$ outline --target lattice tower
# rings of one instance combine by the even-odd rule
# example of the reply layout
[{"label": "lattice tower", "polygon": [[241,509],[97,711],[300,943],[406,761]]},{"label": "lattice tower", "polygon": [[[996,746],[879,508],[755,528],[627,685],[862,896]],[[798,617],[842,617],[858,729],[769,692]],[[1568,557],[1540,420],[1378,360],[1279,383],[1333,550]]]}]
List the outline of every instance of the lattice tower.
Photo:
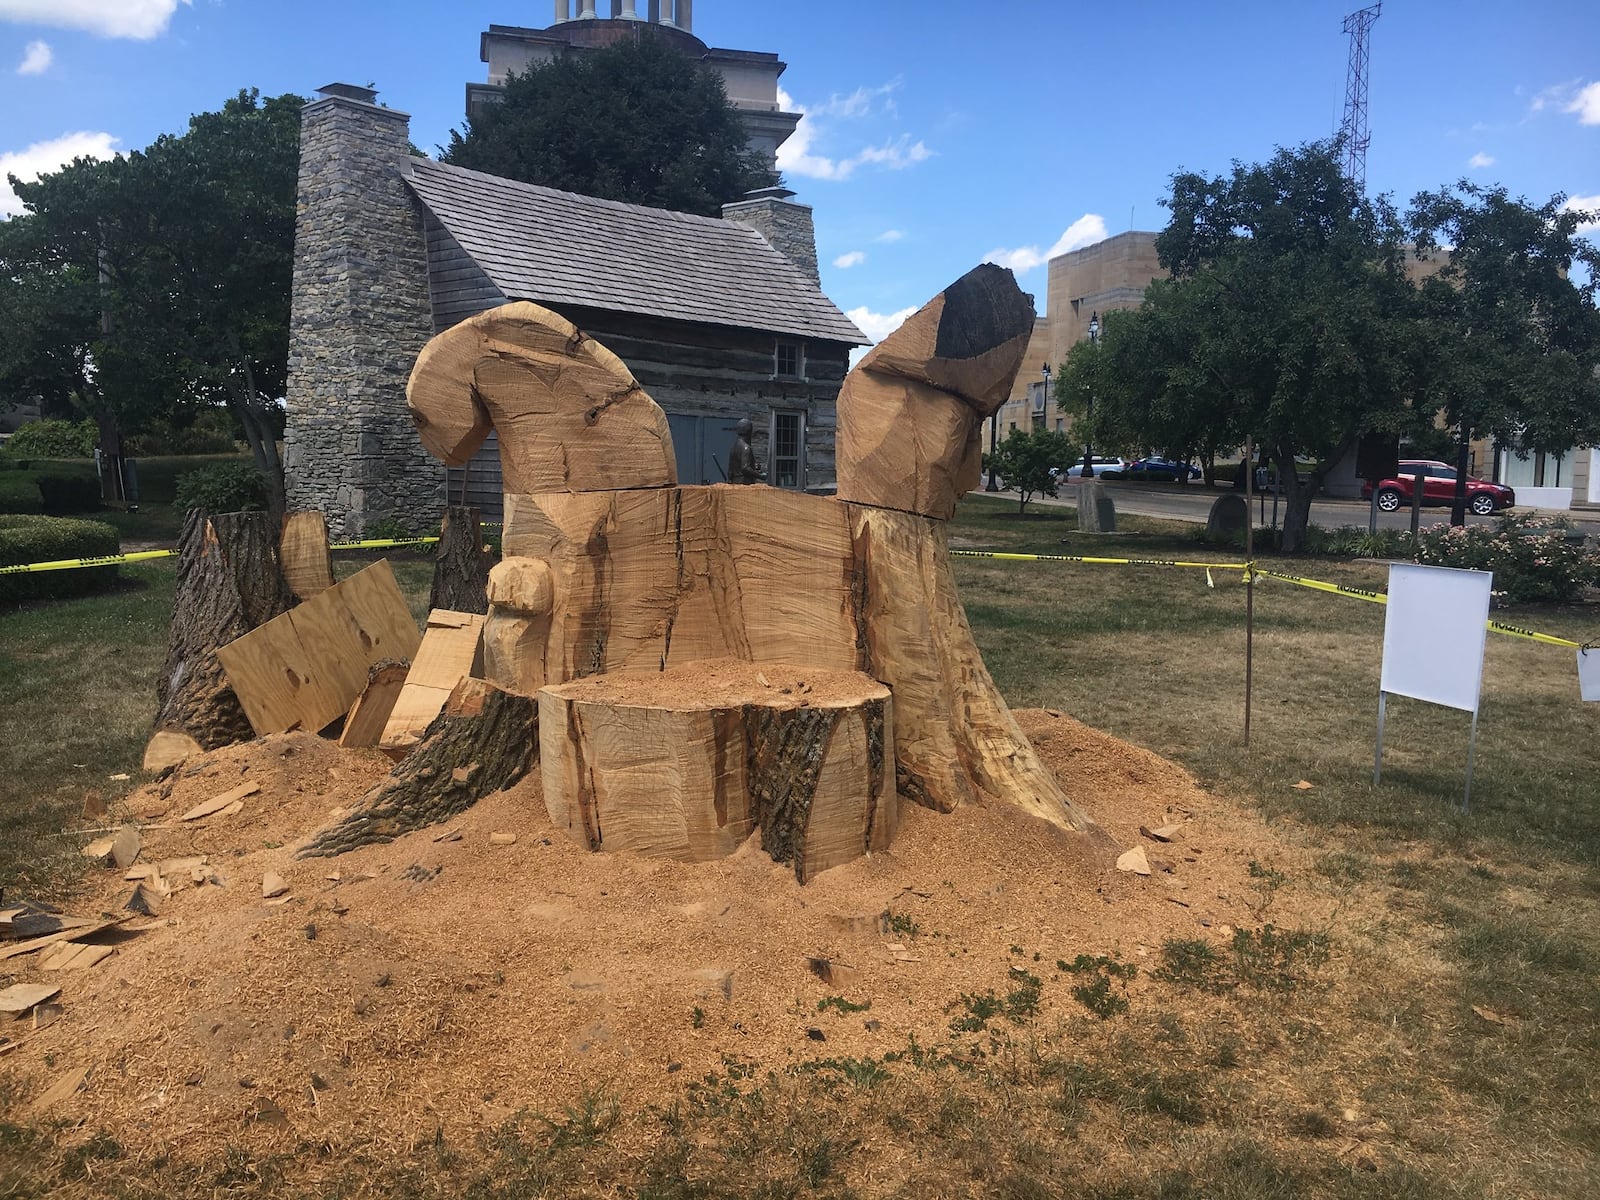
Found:
[{"label": "lattice tower", "polygon": [[1370,141],[1368,118],[1368,99],[1370,44],[1369,39],[1371,27],[1380,14],[1383,3],[1379,2],[1350,14],[1344,19],[1343,30],[1350,38],[1350,43],[1344,112],[1340,133],[1343,143],[1346,175],[1364,192],[1366,180],[1366,156]]}]

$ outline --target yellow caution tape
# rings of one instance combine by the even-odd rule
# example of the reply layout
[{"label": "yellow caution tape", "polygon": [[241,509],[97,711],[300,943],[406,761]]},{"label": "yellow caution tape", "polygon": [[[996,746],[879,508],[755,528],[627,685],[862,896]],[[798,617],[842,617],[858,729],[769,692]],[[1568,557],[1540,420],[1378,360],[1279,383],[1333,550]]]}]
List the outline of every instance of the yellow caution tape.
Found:
[{"label": "yellow caution tape", "polygon": [[[166,549],[101,556],[95,556],[35,563],[0,566],[0,576],[28,573],[111,566],[148,561],[177,556],[178,550]],[[440,539],[436,536],[407,539],[373,540],[329,545],[331,550],[361,549],[422,546],[437,543]]]},{"label": "yellow caution tape", "polygon": [[1176,560],[1057,555],[1049,555],[951,550],[950,555],[1012,561],[1066,562],[1100,565],[1126,565],[1206,569],[1219,568],[1247,570],[1249,563],[1207,562]]}]

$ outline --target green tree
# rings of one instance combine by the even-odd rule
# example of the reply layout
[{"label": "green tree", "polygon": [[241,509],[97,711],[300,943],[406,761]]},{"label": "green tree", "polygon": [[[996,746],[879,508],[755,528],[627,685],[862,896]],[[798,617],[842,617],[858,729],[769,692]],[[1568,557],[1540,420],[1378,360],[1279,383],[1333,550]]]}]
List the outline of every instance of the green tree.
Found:
[{"label": "green tree", "polygon": [[[1369,202],[1343,175],[1334,143],[1315,143],[1278,151],[1267,164],[1234,167],[1227,177],[1180,173],[1172,179],[1171,222],[1157,240],[1158,255],[1173,279],[1152,289],[1141,317],[1126,330],[1126,343],[1107,345],[1107,359],[1123,367],[1100,391],[1110,402],[1096,408],[1096,424],[1197,453],[1252,436],[1277,467],[1287,489],[1283,548],[1297,551],[1304,541],[1312,497],[1331,467],[1369,430],[1399,431],[1417,419],[1407,405],[1415,362],[1411,288],[1404,275],[1403,232],[1394,208],[1382,200]],[[1294,464],[1300,454],[1316,460],[1308,480],[1302,482]]]},{"label": "green tree", "polygon": [[11,182],[29,210],[25,220],[43,247],[61,288],[55,313],[79,335],[84,311],[104,314],[107,326],[88,342],[86,409],[114,414],[128,433],[177,410],[224,403],[237,419],[268,486],[273,509],[283,508],[283,478],[277,446],[286,378],[301,97],[288,95],[262,100],[256,91],[241,91],[218,111],[196,115],[183,135],[164,135],[145,150],[102,162],[80,160],[33,183]]},{"label": "green tree", "polygon": [[1019,513],[1025,512],[1026,506],[1037,493],[1057,497],[1057,480],[1051,473],[1053,467],[1065,471],[1072,461],[1074,447],[1063,433],[1048,430],[1028,431],[1013,429],[1005,440],[999,444],[993,457],[996,470],[1008,488],[1019,494]]},{"label": "green tree", "polygon": [[718,217],[722,206],[778,179],[747,146],[744,128],[717,74],[672,49],[646,26],[611,47],[562,56],[508,79],[502,100],[484,107],[463,133],[453,130],[440,161],[540,185],[654,207]]},{"label": "green tree", "polygon": [[35,217],[22,215],[0,223],[0,327],[6,334],[0,341],[0,409],[37,400],[46,416],[66,418],[96,411],[99,407],[90,348],[100,334],[100,313],[92,282],[78,265],[62,257]]},{"label": "green tree", "polygon": [[[1465,524],[1468,444],[1479,436],[1532,451],[1557,452],[1600,438],[1600,313],[1595,306],[1600,254],[1577,233],[1595,214],[1564,208],[1565,197],[1558,194],[1539,207],[1509,196],[1503,187],[1484,188],[1463,180],[1456,188],[1417,195],[1407,216],[1419,258],[1443,256],[1443,265],[1420,286],[1421,324],[1427,347],[1420,396],[1440,412],[1457,437],[1458,485],[1452,521]],[[1573,266],[1581,266],[1582,284],[1572,282]]]}]

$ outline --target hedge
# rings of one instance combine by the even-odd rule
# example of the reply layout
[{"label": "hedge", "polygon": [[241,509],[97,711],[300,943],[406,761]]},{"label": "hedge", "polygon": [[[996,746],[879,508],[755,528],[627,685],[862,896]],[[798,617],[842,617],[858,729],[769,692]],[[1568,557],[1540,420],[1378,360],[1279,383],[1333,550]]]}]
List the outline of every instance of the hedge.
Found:
[{"label": "hedge", "polygon": [[[96,521],[32,515],[0,515],[0,566],[114,555],[121,552],[117,532],[112,526]],[[117,565],[0,576],[0,602],[13,603],[21,600],[79,595],[104,590],[116,584],[118,572]]]}]

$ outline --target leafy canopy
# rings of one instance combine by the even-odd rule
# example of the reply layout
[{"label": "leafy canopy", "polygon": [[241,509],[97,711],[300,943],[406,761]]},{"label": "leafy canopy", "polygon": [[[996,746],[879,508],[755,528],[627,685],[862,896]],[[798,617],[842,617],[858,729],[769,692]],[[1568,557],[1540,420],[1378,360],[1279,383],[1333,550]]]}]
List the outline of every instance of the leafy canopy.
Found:
[{"label": "leafy canopy", "polygon": [[483,107],[464,133],[453,131],[441,161],[530,183],[647,206],[717,216],[723,204],[740,199],[749,191],[774,184],[777,178],[747,146],[745,130],[716,73],[677,52],[643,26],[631,37],[613,46],[562,56],[508,79],[501,101]]},{"label": "leafy canopy", "polygon": [[995,468],[1009,489],[1017,491],[1019,498],[1019,512],[1024,512],[1027,504],[1037,493],[1057,497],[1057,477],[1051,473],[1053,467],[1064,471],[1072,462],[1076,449],[1064,433],[1048,430],[1028,431],[1013,428],[1005,440],[999,443],[992,457]]}]

